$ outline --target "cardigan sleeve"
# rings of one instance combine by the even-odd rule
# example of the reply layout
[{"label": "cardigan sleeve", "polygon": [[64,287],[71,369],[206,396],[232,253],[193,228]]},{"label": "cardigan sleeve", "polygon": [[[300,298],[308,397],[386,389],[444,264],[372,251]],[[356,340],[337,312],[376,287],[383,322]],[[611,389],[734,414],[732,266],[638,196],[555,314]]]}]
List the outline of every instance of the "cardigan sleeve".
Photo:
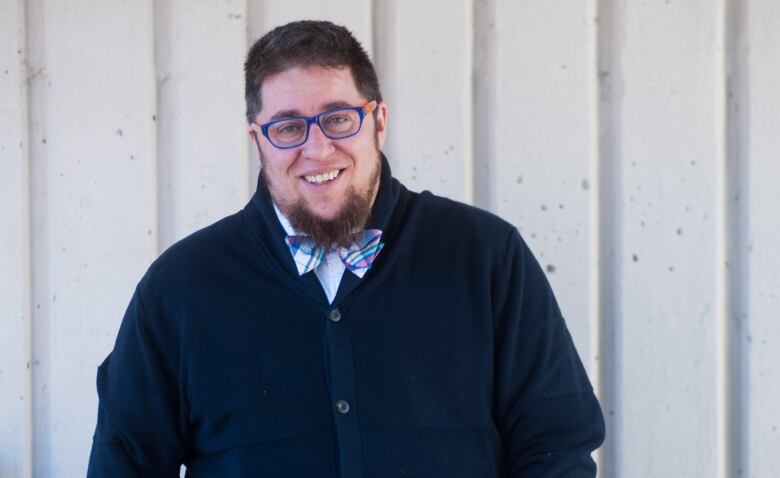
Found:
[{"label": "cardigan sleeve", "polygon": [[185,460],[185,417],[180,402],[177,383],[179,347],[176,330],[160,318],[160,314],[147,315],[141,300],[140,294],[137,290],[123,319],[114,348],[98,369],[97,386],[99,401],[97,424],[89,460],[88,477],[132,477],[141,476],[178,477],[181,463]]},{"label": "cardigan sleeve", "polygon": [[544,273],[517,231],[513,227],[504,263],[509,265],[499,275],[499,283],[494,285],[496,421],[505,446],[509,477],[595,477],[596,466],[589,454],[603,442],[605,430],[601,410]]}]

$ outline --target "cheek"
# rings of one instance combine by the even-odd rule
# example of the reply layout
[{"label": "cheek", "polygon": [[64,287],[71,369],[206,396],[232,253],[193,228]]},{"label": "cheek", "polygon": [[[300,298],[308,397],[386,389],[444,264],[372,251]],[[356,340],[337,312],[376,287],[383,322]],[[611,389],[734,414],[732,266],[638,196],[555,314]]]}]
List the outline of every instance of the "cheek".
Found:
[{"label": "cheek", "polygon": [[292,170],[295,160],[295,156],[277,155],[266,155],[263,162],[262,161],[263,166],[268,168],[270,174],[280,178],[286,176],[293,176],[291,169]]}]

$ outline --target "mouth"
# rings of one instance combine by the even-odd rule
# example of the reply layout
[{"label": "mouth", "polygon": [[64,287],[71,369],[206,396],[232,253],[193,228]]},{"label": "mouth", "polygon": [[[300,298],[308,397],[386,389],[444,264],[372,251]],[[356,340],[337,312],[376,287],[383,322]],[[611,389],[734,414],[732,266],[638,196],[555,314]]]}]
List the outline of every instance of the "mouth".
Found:
[{"label": "mouth", "polygon": [[329,183],[333,181],[338,177],[342,170],[336,169],[325,173],[314,175],[307,175],[303,176],[303,179],[310,184],[316,185],[320,185]]}]

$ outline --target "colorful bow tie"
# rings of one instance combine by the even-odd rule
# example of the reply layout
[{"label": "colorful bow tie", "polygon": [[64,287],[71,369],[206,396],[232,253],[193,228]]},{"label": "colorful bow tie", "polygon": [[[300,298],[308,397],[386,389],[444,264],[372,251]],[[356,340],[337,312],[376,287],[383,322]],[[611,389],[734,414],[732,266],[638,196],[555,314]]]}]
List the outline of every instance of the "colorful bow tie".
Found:
[{"label": "colorful bow tie", "polygon": [[[373,262],[385,244],[380,242],[382,231],[377,229],[372,229],[356,233],[352,244],[349,248],[339,247],[338,254],[347,269],[362,278],[366,271],[371,268]],[[299,274],[299,276],[316,269],[322,261],[325,254],[325,247],[316,246],[309,236],[301,235],[286,236],[285,241],[289,247]]]}]

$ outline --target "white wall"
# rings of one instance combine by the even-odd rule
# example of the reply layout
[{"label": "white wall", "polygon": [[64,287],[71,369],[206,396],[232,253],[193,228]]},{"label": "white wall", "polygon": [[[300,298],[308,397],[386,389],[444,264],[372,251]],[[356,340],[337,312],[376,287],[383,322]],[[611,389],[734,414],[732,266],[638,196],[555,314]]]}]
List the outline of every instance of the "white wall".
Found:
[{"label": "white wall", "polygon": [[772,477],[780,475],[780,223],[778,181],[780,174],[780,60],[780,2],[773,0],[527,0],[222,1],[0,0],[0,309],[0,476],[84,476],[96,416],[95,368],[110,350],[133,285],[160,251],[188,233],[242,207],[254,188],[258,165],[247,144],[243,114],[243,57],[253,41],[275,25],[301,18],[329,19],[347,25],[372,53],[391,113],[387,150],[395,174],[412,189],[425,189],[492,210],[516,224],[547,271],[605,410],[609,438],[598,454],[601,477]]}]

